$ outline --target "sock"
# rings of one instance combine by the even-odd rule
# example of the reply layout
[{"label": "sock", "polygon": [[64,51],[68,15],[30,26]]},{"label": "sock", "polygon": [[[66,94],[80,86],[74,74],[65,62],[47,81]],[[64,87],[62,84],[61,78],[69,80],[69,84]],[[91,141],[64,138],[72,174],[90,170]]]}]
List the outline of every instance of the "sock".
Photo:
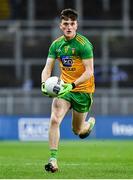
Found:
[{"label": "sock", "polygon": [[56,149],[50,149],[50,160],[52,158],[57,159],[57,154],[58,150]]}]

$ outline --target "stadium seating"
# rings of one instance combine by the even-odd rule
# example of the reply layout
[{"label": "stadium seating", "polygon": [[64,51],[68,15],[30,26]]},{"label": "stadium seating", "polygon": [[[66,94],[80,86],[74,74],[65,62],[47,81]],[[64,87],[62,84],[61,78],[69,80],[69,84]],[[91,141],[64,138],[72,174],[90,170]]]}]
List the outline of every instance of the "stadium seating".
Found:
[{"label": "stadium seating", "polygon": [[[4,0],[1,0],[0,9],[0,69],[2,76],[0,76],[0,88],[2,89],[19,88],[23,90],[23,88],[28,80],[32,80],[32,85],[31,89],[36,90],[36,89],[40,90],[40,78],[41,72],[46,60],[49,46],[54,39],[60,35],[59,29],[57,27],[58,20],[57,16],[63,8],[75,8],[77,0],[36,0],[32,1],[26,0],[19,0],[17,6],[10,4],[4,4],[2,3],[13,2],[13,0],[8,1]],[[133,86],[132,69],[133,65],[132,60],[133,55],[132,51],[133,47],[133,1],[129,0],[127,6],[123,6],[123,3],[128,2],[125,0],[109,0],[105,1],[99,0],[82,0],[82,19],[79,20],[79,24],[80,32],[87,36],[94,47],[95,72],[97,92],[101,88],[109,90],[113,92],[113,88],[123,89],[128,91]],[[28,2],[35,2],[32,16],[33,20],[29,21],[31,16]],[[97,99],[96,101],[100,104],[102,103]],[[18,7],[15,9],[9,9],[14,7]],[[108,90],[108,92],[108,98],[110,95]],[[126,96],[125,90],[124,95]],[[12,14],[14,10],[14,15]]]}]

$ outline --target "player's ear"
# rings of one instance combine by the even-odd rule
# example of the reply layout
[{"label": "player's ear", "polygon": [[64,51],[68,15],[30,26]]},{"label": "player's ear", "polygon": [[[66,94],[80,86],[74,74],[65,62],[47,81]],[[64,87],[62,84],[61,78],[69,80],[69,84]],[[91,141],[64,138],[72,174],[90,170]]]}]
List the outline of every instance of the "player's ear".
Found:
[{"label": "player's ear", "polygon": [[59,26],[62,31],[62,24],[61,21]]},{"label": "player's ear", "polygon": [[78,27],[78,22],[76,20],[76,30]]}]

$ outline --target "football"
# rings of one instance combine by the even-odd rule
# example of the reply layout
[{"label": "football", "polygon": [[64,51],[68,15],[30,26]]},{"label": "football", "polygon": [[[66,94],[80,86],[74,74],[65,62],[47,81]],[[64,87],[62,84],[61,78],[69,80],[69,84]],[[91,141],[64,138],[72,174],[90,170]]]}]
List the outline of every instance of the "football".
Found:
[{"label": "football", "polygon": [[50,77],[46,80],[45,85],[46,90],[49,95],[53,97],[57,97],[58,95],[58,94],[63,87],[62,85],[64,84],[63,79],[62,81],[59,77],[55,76],[51,76],[53,77]]}]

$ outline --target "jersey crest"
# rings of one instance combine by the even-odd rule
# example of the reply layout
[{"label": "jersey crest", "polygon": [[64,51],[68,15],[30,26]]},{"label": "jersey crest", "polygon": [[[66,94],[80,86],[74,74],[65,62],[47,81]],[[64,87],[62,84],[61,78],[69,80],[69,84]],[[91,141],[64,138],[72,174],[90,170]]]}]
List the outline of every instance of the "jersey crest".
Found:
[{"label": "jersey crest", "polygon": [[71,67],[73,63],[73,61],[71,57],[69,56],[61,56],[61,61],[64,67]]}]

